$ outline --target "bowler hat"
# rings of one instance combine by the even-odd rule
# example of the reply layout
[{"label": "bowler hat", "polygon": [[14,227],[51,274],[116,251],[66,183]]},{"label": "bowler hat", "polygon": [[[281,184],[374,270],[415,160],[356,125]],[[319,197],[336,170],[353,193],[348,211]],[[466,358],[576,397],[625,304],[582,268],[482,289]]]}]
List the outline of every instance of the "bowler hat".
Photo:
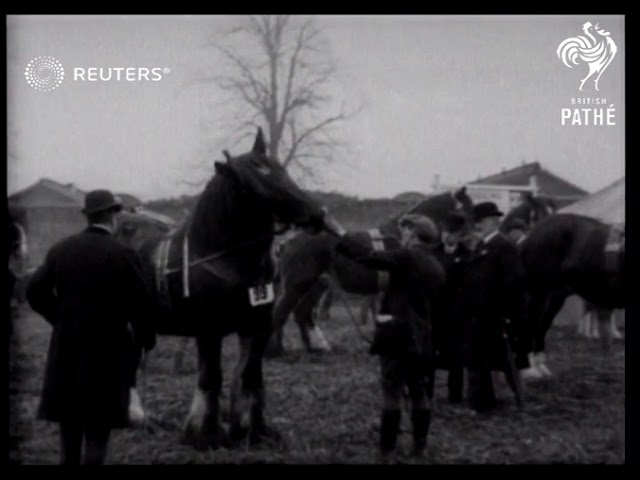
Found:
[{"label": "bowler hat", "polygon": [[497,205],[493,202],[482,202],[475,205],[473,209],[474,220],[478,221],[491,216],[501,216],[505,215],[498,209]]},{"label": "bowler hat", "polygon": [[438,229],[434,222],[429,218],[419,214],[404,214],[399,220],[399,225],[402,226],[409,225],[413,227],[417,236],[421,241],[429,243],[438,239]]},{"label": "bowler hat", "polygon": [[515,229],[526,230],[527,226],[527,225],[522,219],[518,218],[515,218],[509,222],[508,227],[508,231],[514,230]]},{"label": "bowler hat", "polygon": [[461,214],[456,212],[452,212],[445,218],[444,225],[444,230],[450,232],[458,232],[464,230],[466,225],[466,221],[465,216]]},{"label": "bowler hat", "polygon": [[114,195],[111,191],[103,189],[99,189],[87,193],[85,197],[85,203],[82,212],[86,215],[88,215],[107,210],[121,211],[122,207],[122,203],[120,199]]}]

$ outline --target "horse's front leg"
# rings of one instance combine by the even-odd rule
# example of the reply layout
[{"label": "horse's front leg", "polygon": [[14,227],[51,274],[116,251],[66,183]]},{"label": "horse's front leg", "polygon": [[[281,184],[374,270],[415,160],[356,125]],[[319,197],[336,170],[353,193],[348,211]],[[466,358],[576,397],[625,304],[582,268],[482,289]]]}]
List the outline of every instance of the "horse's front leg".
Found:
[{"label": "horse's front leg", "polygon": [[[263,359],[270,332],[266,328],[249,336],[239,336],[239,358],[235,372],[231,390],[230,425],[230,437],[236,444],[246,439],[253,445],[263,440],[270,440],[277,443],[281,441],[281,435],[273,429],[267,426],[264,416],[265,400],[265,392],[263,378]],[[266,314],[265,320],[270,317]]]},{"label": "horse's front leg", "polygon": [[201,450],[212,448],[216,449],[227,444],[226,432],[220,421],[219,400],[222,384],[221,352],[222,340],[222,335],[213,333],[205,336],[201,335],[197,337],[197,346],[199,370],[197,386],[186,422],[183,438],[183,442]]}]

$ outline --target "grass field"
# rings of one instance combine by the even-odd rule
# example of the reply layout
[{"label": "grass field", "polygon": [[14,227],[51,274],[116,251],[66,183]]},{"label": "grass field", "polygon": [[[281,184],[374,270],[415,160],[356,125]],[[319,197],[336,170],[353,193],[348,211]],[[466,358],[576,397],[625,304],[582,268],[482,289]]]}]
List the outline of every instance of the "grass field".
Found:
[{"label": "grass field", "polygon": [[[181,344],[174,338],[161,336],[140,382],[140,390],[145,407],[155,420],[152,430],[118,430],[113,433],[108,458],[109,464],[202,464],[225,463],[350,464],[374,463],[380,395],[376,358],[366,353],[367,347],[342,307],[335,305],[331,320],[321,325],[334,351],[330,353],[308,354],[300,350],[295,327],[289,323],[285,333],[289,351],[281,360],[266,360],[267,420],[284,435],[287,445],[277,450],[266,448],[225,450],[199,452],[180,444],[181,428],[190,404],[196,381],[195,346],[190,342],[182,374],[172,375],[173,356]],[[600,349],[598,342],[577,337],[574,325],[560,324],[553,327],[548,337],[549,364],[555,375],[551,380],[525,384],[525,407],[518,410],[507,387],[502,383],[497,384],[498,397],[507,400],[507,406],[498,413],[487,416],[472,416],[466,406],[450,406],[446,400],[446,372],[438,372],[434,416],[430,433],[428,464],[539,464],[560,463],[583,464],[619,464],[625,462],[625,341],[617,341],[606,356]],[[17,320],[17,333],[11,346],[10,413],[10,437],[16,442],[10,452],[11,461],[24,464],[57,464],[59,454],[57,425],[34,419],[38,404],[50,328],[39,316],[25,308]],[[224,345],[225,378],[223,404],[226,409],[230,377],[237,353],[235,337],[229,337]],[[410,424],[404,414],[400,441],[401,449],[408,451],[411,443]]]}]

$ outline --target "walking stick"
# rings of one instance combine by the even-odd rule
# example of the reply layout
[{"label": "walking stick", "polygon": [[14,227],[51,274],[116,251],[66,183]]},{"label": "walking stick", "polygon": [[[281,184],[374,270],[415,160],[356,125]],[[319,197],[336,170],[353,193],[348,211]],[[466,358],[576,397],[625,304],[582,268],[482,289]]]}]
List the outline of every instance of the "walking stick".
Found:
[{"label": "walking stick", "polygon": [[509,339],[506,332],[503,329],[502,335],[505,345],[507,368],[505,372],[507,381],[514,392],[515,400],[519,407],[523,407],[523,396],[522,387],[519,370],[517,368],[515,364],[514,355],[510,345]]}]

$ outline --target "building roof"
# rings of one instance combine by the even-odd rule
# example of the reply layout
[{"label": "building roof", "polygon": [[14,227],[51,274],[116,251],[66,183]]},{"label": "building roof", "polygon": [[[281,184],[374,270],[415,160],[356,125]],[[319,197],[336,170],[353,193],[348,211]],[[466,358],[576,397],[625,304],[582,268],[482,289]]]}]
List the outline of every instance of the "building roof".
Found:
[{"label": "building roof", "polygon": [[79,189],[72,183],[64,184],[47,178],[43,178],[34,184],[9,196],[9,201],[24,208],[45,206],[78,207],[82,208],[84,202],[85,192]]},{"label": "building roof", "polygon": [[623,177],[602,189],[578,201],[559,210],[559,213],[572,213],[589,216],[600,220],[606,223],[618,223],[625,222],[625,177]]},{"label": "building roof", "polygon": [[470,185],[475,184],[516,185],[529,186],[530,178],[535,175],[537,183],[541,193],[557,198],[576,199],[588,195],[588,192],[568,181],[554,174],[541,166],[539,162],[532,162],[523,164],[517,167],[507,170],[469,182]]}]

